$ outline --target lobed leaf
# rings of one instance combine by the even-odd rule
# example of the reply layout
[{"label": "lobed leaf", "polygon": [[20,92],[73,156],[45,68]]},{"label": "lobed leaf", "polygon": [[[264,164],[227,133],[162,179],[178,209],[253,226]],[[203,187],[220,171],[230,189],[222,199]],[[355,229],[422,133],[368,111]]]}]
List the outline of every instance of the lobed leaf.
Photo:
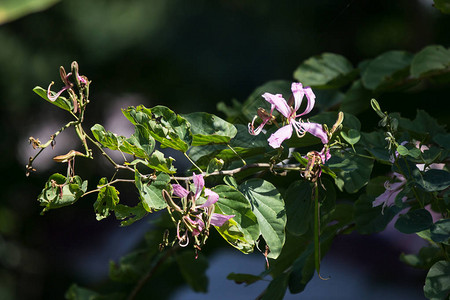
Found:
[{"label": "lobed leaf", "polygon": [[287,219],[286,217],[285,204],[279,193],[273,184],[262,179],[255,178],[246,181],[239,186],[239,189],[242,193],[250,202],[252,206],[252,210],[257,218],[261,234],[266,242],[270,249],[269,258],[278,258],[285,241],[285,228]]}]

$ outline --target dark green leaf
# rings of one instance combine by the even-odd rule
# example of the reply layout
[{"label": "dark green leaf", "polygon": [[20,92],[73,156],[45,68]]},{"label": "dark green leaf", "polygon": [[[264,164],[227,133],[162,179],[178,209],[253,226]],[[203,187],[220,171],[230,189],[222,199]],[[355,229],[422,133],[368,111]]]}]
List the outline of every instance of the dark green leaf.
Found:
[{"label": "dark green leaf", "polygon": [[189,114],[183,116],[191,125],[191,130],[193,137],[192,146],[196,146],[212,144],[225,144],[229,142],[232,138],[236,136],[237,130],[233,124],[229,123],[218,117],[212,114],[201,112],[198,112]]},{"label": "dark green leaf", "polygon": [[238,284],[244,283],[247,285],[249,285],[253,283],[263,279],[261,276],[254,275],[250,274],[236,273],[230,273],[227,277],[227,279],[235,281]]},{"label": "dark green leaf", "polygon": [[194,252],[189,251],[185,251],[180,254],[175,255],[175,257],[181,273],[184,279],[191,287],[194,291],[199,292],[206,292],[208,284],[208,278],[206,275],[206,271],[208,267],[208,260],[203,255],[199,254],[197,258]]},{"label": "dark green leaf", "polygon": [[74,108],[73,103],[71,100],[61,96],[59,97],[54,101],[49,100],[47,96],[47,90],[44,89],[38,86],[37,86],[32,90],[38,95],[45,100],[58,107],[67,111],[73,111]]},{"label": "dark green leaf", "polygon": [[372,92],[368,90],[362,85],[361,80],[356,80],[352,85],[345,95],[342,101],[340,108],[344,113],[348,113],[356,115],[368,109],[370,105],[370,100],[369,100],[372,96]]},{"label": "dark green leaf", "polygon": [[226,241],[230,243],[234,247],[245,253],[249,253],[253,251],[254,245],[260,234],[257,218],[252,211],[250,203],[244,196],[243,194],[234,188],[226,185],[219,185],[211,189],[219,195],[219,199],[215,205],[217,213],[222,213],[226,215],[235,215],[228,223],[216,228]]},{"label": "dark green leaf", "polygon": [[435,223],[434,223],[430,229],[430,236],[433,241],[439,243],[447,242],[449,240],[450,236],[450,219],[442,219],[444,220],[440,220]]},{"label": "dark green leaf", "polygon": [[70,300],[99,300],[100,295],[96,292],[93,291],[86,288],[81,287],[76,284],[72,284],[66,292],[65,295],[65,299]]},{"label": "dark green leaf", "polygon": [[393,218],[402,208],[396,206],[386,207],[383,210],[381,206],[373,207],[372,204],[375,198],[367,195],[362,194],[355,203],[355,207],[354,216],[356,224],[356,229],[359,233],[364,234],[370,234],[379,232],[384,230],[388,224]]},{"label": "dark green leaf", "polygon": [[435,246],[431,246],[427,247],[422,247],[417,255],[413,254],[401,254],[400,260],[409,265],[418,268],[425,269],[429,269],[437,261],[442,259],[442,253],[441,249]]},{"label": "dark green leaf", "polygon": [[400,215],[395,224],[396,229],[403,233],[409,234],[419,232],[428,229],[433,223],[432,217],[428,210],[424,209],[418,209],[416,210],[411,210],[407,213],[403,215]]},{"label": "dark green leaf", "polygon": [[334,181],[341,191],[345,189],[349,193],[355,193],[365,185],[368,183],[372,169],[374,160],[359,156],[355,153],[341,151],[343,152],[333,151],[330,159],[328,160],[327,165],[337,176]]},{"label": "dark green leaf", "polygon": [[450,14],[450,0],[433,0],[434,2],[434,6],[438,9],[443,13],[448,14]]},{"label": "dark green leaf", "polygon": [[45,206],[42,212],[42,214],[46,211],[53,209],[71,205],[77,201],[86,191],[88,182],[83,180],[77,175],[68,179],[64,176],[58,173],[56,173],[50,176],[38,198],[41,206]]},{"label": "dark green leaf", "polygon": [[285,241],[286,212],[284,202],[276,188],[270,182],[257,178],[247,180],[247,181],[240,185],[239,189],[250,202],[252,206],[252,209],[258,220],[260,231],[270,249],[269,258],[278,258]]},{"label": "dark green leaf", "polygon": [[238,187],[238,185],[234,177],[229,175],[225,175],[223,179],[224,183],[231,187],[235,188],[236,190]]},{"label": "dark green leaf", "polygon": [[408,75],[409,66],[413,58],[412,54],[402,51],[390,51],[381,55],[370,61],[366,68],[361,75],[363,84],[367,89],[372,90],[378,89],[391,84],[402,79]]},{"label": "dark green leaf", "polygon": [[439,45],[431,45],[426,47],[419,52],[415,55],[411,65],[411,75],[416,78],[422,77],[435,74],[450,67],[450,50],[443,47]]},{"label": "dark green leaf", "polygon": [[449,295],[450,291],[450,262],[442,260],[435,263],[430,269],[427,275],[425,282],[424,289],[424,293],[427,298],[432,300],[436,300],[447,299]]},{"label": "dark green leaf", "polygon": [[100,190],[98,194],[96,202],[94,203],[94,207],[96,214],[96,219],[101,220],[109,216],[110,212],[114,210],[115,206],[119,203],[119,199],[118,195],[119,193],[114,186],[104,186],[108,183],[105,177],[99,181],[98,187],[103,186]]},{"label": "dark green leaf", "polygon": [[306,86],[310,86],[320,88],[338,88],[349,83],[357,74],[351,63],[344,57],[340,55],[331,53],[325,53],[310,58],[305,61],[295,70],[293,75],[295,79],[302,83]]},{"label": "dark green leaf", "polygon": [[301,254],[292,264],[292,271],[290,275],[289,282],[289,288],[290,292],[294,294],[302,292],[305,288],[307,284],[312,278],[314,274],[315,269],[314,262],[314,247],[311,245],[304,251]]},{"label": "dark green leaf", "polygon": [[289,273],[283,273],[272,280],[268,286],[262,298],[262,300],[282,300],[284,297],[288,285],[289,277]]},{"label": "dark green leaf", "polygon": [[450,186],[450,172],[443,170],[435,169],[431,169],[427,171],[422,175],[422,179],[417,181],[420,187],[427,191],[431,192],[444,190],[445,189]]},{"label": "dark green leaf", "polygon": [[286,205],[287,220],[287,229],[291,234],[298,235],[302,235],[306,233],[311,226],[312,222],[312,218],[314,213],[314,208],[312,196],[312,191],[311,184],[306,181],[294,181],[289,187],[286,192],[284,197]]}]

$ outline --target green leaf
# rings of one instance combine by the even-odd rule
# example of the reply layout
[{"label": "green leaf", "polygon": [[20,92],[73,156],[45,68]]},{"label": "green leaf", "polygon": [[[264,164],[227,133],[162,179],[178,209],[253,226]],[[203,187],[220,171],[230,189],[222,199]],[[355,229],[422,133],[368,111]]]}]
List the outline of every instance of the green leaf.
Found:
[{"label": "green leaf", "polygon": [[430,269],[433,264],[438,261],[442,259],[442,252],[440,248],[435,246],[431,246],[427,247],[422,247],[417,255],[413,254],[407,254],[401,253],[400,260],[409,265],[416,268],[426,269]]},{"label": "green leaf", "polygon": [[198,112],[189,114],[183,116],[191,125],[191,130],[193,137],[192,146],[196,146],[212,144],[225,144],[229,142],[232,138],[236,136],[237,130],[233,124],[229,123],[218,117],[212,114],[201,112]]},{"label": "green leaf", "polygon": [[185,251],[180,254],[176,254],[175,257],[181,273],[184,279],[191,287],[195,292],[207,292],[208,282],[208,278],[206,275],[206,271],[208,267],[208,260],[203,255],[199,254],[197,258],[194,252],[189,251]]},{"label": "green leaf", "polygon": [[371,159],[359,156],[350,152],[340,152],[336,151],[331,153],[332,155],[326,164],[337,176],[334,181],[341,191],[344,189],[349,193],[354,193],[356,192],[368,183],[373,167],[373,160]]},{"label": "green leaf", "polygon": [[421,180],[417,180],[417,182],[421,188],[425,190],[425,191],[432,192],[444,190],[450,186],[450,172],[444,170],[434,169],[430,169],[423,174]]},{"label": "green leaf", "polygon": [[361,75],[363,85],[370,90],[376,90],[392,84],[404,78],[408,75],[409,67],[414,55],[404,51],[389,51],[371,60]]},{"label": "green leaf", "polygon": [[433,241],[439,243],[447,242],[449,240],[450,236],[450,219],[442,219],[444,220],[440,220],[435,223],[434,223],[430,229],[430,236]]},{"label": "green leaf", "polygon": [[224,183],[233,188],[237,189],[238,187],[238,185],[234,177],[230,175],[227,175],[223,177],[223,179]]},{"label": "green leaf", "polygon": [[236,273],[229,273],[227,277],[228,280],[232,280],[236,282],[238,284],[244,283],[247,285],[249,285],[253,283],[263,279],[261,276],[254,275],[250,274]]},{"label": "green leaf", "polygon": [[400,215],[395,224],[396,229],[403,233],[409,234],[419,232],[428,229],[433,223],[432,217],[428,210],[424,209],[418,209],[416,210],[411,210],[407,213],[403,215]]},{"label": "green leaf", "polygon": [[360,132],[354,129],[351,129],[347,132],[341,131],[341,135],[344,139],[347,142],[351,145],[357,144],[361,137]]},{"label": "green leaf", "polygon": [[99,299],[100,295],[96,292],[93,291],[86,288],[81,287],[76,284],[72,284],[66,292],[65,295],[65,299],[70,300],[95,300]]},{"label": "green leaf", "polygon": [[372,155],[373,155],[376,160],[381,163],[391,165],[390,158],[390,154],[387,148],[387,144],[383,132],[379,131],[375,131],[368,133],[362,133],[361,139],[359,145],[361,146]]},{"label": "green leaf", "polygon": [[287,190],[284,197],[286,205],[287,221],[287,229],[291,234],[296,235],[302,235],[306,233],[310,228],[312,223],[313,209],[312,189],[310,183],[302,180],[303,181],[296,181],[291,184]]},{"label": "green leaf", "polygon": [[154,210],[160,210],[166,208],[167,204],[162,195],[162,189],[170,190],[169,184],[170,180],[170,176],[164,173],[160,173],[154,181],[150,182],[145,181],[142,177],[137,169],[135,169],[135,183],[142,201],[143,206],[147,212],[151,212]]},{"label": "green leaf", "polygon": [[441,11],[441,12],[446,14],[450,14],[450,0],[433,0],[434,2],[434,7],[435,7]]},{"label": "green leaf", "polygon": [[71,100],[61,96],[56,99],[55,101],[51,101],[47,96],[47,90],[44,89],[38,86],[36,86],[33,90],[35,93],[45,100],[58,107],[67,111],[73,111],[74,108],[73,103]]},{"label": "green leaf", "polygon": [[126,226],[130,225],[146,216],[148,213],[146,209],[144,207],[142,202],[139,203],[139,204],[133,207],[127,206],[128,205],[117,204],[114,210],[116,219],[121,221],[120,227],[121,226]]},{"label": "green leaf", "polygon": [[33,13],[44,10],[54,5],[61,0],[23,0],[19,1],[15,0],[3,0],[0,4],[0,25],[9,22],[27,15]]},{"label": "green leaf", "polygon": [[372,92],[365,88],[362,83],[360,79],[352,83],[350,89],[346,93],[342,101],[340,108],[344,113],[348,113],[356,115],[366,110],[370,107],[370,102],[369,100],[372,96]]},{"label": "green leaf", "polygon": [[225,240],[232,245],[232,246],[245,253],[251,253],[256,241],[260,235],[260,231],[257,218],[252,211],[250,203],[241,192],[234,188],[226,185],[218,185],[211,189],[219,195],[219,200],[215,203],[216,213],[221,213],[227,215],[236,215],[221,227],[215,227]]},{"label": "green leaf", "polygon": [[364,234],[370,234],[379,232],[384,230],[388,224],[393,218],[402,208],[395,206],[385,207],[383,211],[382,206],[373,207],[372,203],[376,197],[374,197],[362,194],[355,203],[354,217],[356,225],[356,229],[359,233]]},{"label": "green leaf", "polygon": [[120,142],[120,147],[119,147],[122,152],[128,153],[141,158],[149,158],[152,154],[155,148],[155,141],[146,128],[142,125],[136,124],[134,134],[130,138],[126,139],[123,137],[121,137]]},{"label": "green leaf", "polygon": [[119,141],[117,135],[111,132],[105,130],[103,126],[99,124],[95,124],[95,125],[91,127],[91,131],[93,134],[96,140],[102,144],[102,146],[103,146],[112,150],[118,150],[119,148]]},{"label": "green leaf", "polygon": [[293,262],[292,267],[292,271],[290,275],[289,282],[289,288],[290,292],[294,294],[302,292],[305,288],[307,284],[312,278],[314,274],[315,269],[314,260],[314,248],[311,244],[306,250],[302,252],[300,256]]},{"label": "green leaf", "polygon": [[268,257],[274,259],[278,257],[284,244],[285,240],[286,213],[284,202],[276,188],[269,182],[259,178],[255,178],[246,181],[239,186],[239,189],[250,202],[252,206],[252,209],[258,220],[260,231],[270,249]]},{"label": "green leaf", "polygon": [[436,300],[447,299],[449,295],[450,291],[450,262],[442,260],[435,263],[430,269],[427,275],[425,282],[424,289],[424,293],[427,298],[432,300]]},{"label": "green leaf", "polygon": [[419,52],[415,55],[411,65],[411,75],[416,78],[423,77],[435,74],[450,67],[450,50],[443,47],[439,45],[431,45],[426,47]]},{"label": "green leaf", "polygon": [[192,136],[189,122],[166,107],[162,106],[156,106],[150,109],[142,105],[137,107],[129,107],[125,110],[122,110],[123,114],[127,117],[127,119],[135,125],[137,124],[141,125],[147,129],[152,137],[161,143],[161,147],[165,148],[167,147],[184,152],[185,154],[192,142]]},{"label": "green leaf", "polygon": [[262,300],[282,300],[284,297],[288,285],[289,277],[289,273],[283,273],[272,280],[268,286],[262,298]]},{"label": "green leaf", "polygon": [[172,164],[174,160],[174,159],[170,157],[169,158],[165,158],[163,153],[157,150],[156,149],[148,160],[148,162],[147,166],[157,171],[163,172],[168,174],[172,174],[176,172],[176,170]]},{"label": "green leaf", "polygon": [[222,170],[224,163],[225,162],[221,159],[214,158],[209,162],[206,172],[208,174],[214,173],[213,172]]},{"label": "green leaf", "polygon": [[114,211],[115,207],[119,202],[118,192],[114,186],[104,186],[108,183],[105,177],[99,181],[98,187],[103,186],[99,191],[96,202],[93,204],[96,214],[96,219],[99,221],[109,216],[110,212]]},{"label": "green leaf", "polygon": [[293,75],[295,79],[302,83],[305,86],[310,86],[320,88],[338,88],[349,83],[357,75],[357,71],[353,67],[351,63],[344,57],[340,55],[331,53],[325,53],[310,58],[305,61],[295,70]]},{"label": "green leaf", "polygon": [[49,210],[66,206],[74,204],[86,191],[88,182],[86,180],[84,181],[77,175],[68,179],[64,176],[58,173],[56,173],[50,176],[38,198],[41,206],[45,206],[41,214]]}]

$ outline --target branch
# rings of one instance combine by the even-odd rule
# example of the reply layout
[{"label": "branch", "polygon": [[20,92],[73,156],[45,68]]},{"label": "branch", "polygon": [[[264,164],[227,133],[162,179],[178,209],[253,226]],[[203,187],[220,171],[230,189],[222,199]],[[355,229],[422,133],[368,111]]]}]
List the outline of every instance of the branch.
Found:
[{"label": "branch", "polygon": [[[273,165],[269,163],[252,163],[254,164],[250,164],[231,170],[217,171],[208,174],[204,172],[202,173],[203,177],[217,176],[222,175],[233,175],[247,169],[258,168],[269,169],[290,170],[299,171],[303,169],[300,164],[275,165]],[[193,180],[193,176],[189,176],[187,177],[172,177],[172,179],[184,181],[185,180],[189,180],[187,181]]]}]

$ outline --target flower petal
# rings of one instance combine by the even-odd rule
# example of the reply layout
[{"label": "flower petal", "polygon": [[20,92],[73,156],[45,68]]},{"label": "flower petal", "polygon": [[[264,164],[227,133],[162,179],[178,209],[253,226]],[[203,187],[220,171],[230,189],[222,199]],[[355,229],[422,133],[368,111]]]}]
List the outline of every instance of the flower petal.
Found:
[{"label": "flower petal", "polygon": [[51,86],[55,83],[53,82],[52,81],[48,87],[47,92],[47,96],[50,101],[54,102],[62,93],[68,89],[68,87],[66,86],[64,87],[58,92],[53,95],[52,96]]},{"label": "flower petal", "polygon": [[274,148],[279,148],[284,140],[289,139],[292,135],[292,125],[289,124],[279,129],[269,137],[268,141],[270,146]]},{"label": "flower petal", "polygon": [[305,92],[301,83],[297,83],[293,82],[291,86],[291,90],[294,96],[295,101],[294,102],[294,110],[296,111],[300,108]]},{"label": "flower petal", "polygon": [[327,144],[328,142],[328,137],[327,133],[323,128],[322,124],[316,123],[305,122],[301,124],[302,129],[307,132],[321,139],[321,140],[323,144]]},{"label": "flower petal", "polygon": [[185,188],[178,184],[172,184],[173,192],[174,195],[181,198],[186,198],[189,193]]},{"label": "flower petal", "polygon": [[313,108],[315,104],[315,100],[316,96],[315,95],[310,87],[305,87],[304,90],[306,97],[308,100],[308,102],[307,107],[303,113],[303,115],[306,114],[308,114]]},{"label": "flower petal", "polygon": [[209,207],[215,203],[219,200],[219,195],[211,190],[206,188],[205,191],[205,196],[207,196],[208,197],[206,202],[199,206],[197,207],[201,208],[205,207]]},{"label": "flower petal", "polygon": [[264,93],[262,96],[265,100],[271,104],[271,112],[272,114],[274,108],[276,108],[281,114],[287,118],[289,118],[291,113],[291,109],[288,105],[286,101],[282,96],[281,94],[277,94],[275,95],[268,93]]},{"label": "flower petal", "polygon": [[236,215],[225,215],[214,213],[211,215],[211,219],[210,223],[211,225],[220,227],[221,226],[230,219],[234,217]]},{"label": "flower petal", "polygon": [[202,191],[205,184],[202,174],[196,175],[194,172],[193,174],[193,182],[196,190],[195,193],[195,199],[196,201],[199,197]]},{"label": "flower petal", "polygon": [[252,123],[249,123],[248,126],[249,133],[252,135],[258,135],[261,131],[266,123],[267,123],[269,119],[263,120],[263,121],[256,129],[255,131],[254,126],[254,122],[257,118],[257,116],[255,116],[252,121]]}]

